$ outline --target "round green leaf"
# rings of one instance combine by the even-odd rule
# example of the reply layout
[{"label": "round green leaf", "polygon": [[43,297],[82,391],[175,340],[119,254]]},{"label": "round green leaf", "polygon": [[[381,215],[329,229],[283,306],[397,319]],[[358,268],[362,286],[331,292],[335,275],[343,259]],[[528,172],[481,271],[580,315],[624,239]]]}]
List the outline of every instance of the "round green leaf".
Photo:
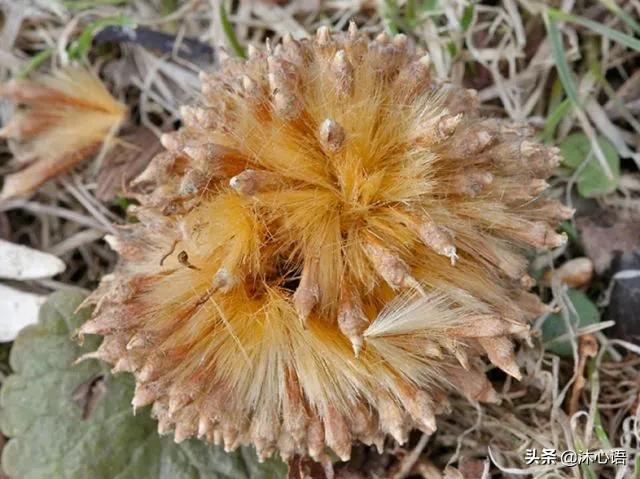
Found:
[{"label": "round green leaf", "polygon": [[[587,136],[583,133],[574,133],[567,137],[560,146],[564,164],[574,169],[581,168],[577,180],[578,191],[581,196],[589,198],[602,196],[615,190],[618,186],[620,174],[620,159],[616,149],[613,144],[603,137],[598,137],[597,141],[613,174],[613,178],[609,179],[595,156],[591,154],[591,145]],[[588,160],[588,163],[581,167],[583,162]]]},{"label": "round green leaf", "polygon": [[[78,355],[96,349],[98,338],[88,338],[83,348],[71,341],[70,334],[87,319],[88,312],[73,313],[83,299],[78,293],[60,292],[52,295],[41,309],[39,323],[24,329],[17,337],[11,352],[10,362],[15,373],[4,380],[0,394],[0,424],[3,434],[11,438],[2,451],[2,468],[9,477],[19,479],[189,479],[244,478],[273,479],[286,477],[286,467],[281,461],[271,460],[259,465],[253,449],[247,448],[228,454],[218,448],[193,439],[176,445],[171,437],[159,437],[156,424],[149,416],[147,408],[133,415],[131,404],[133,389],[132,376],[127,374],[112,376],[105,364],[93,359],[74,364]],[[91,384],[95,381],[103,391],[89,412],[71,398],[81,385]]]},{"label": "round green leaf", "polygon": [[[542,328],[543,339],[546,349],[561,356],[568,357],[572,357],[572,350],[570,340],[555,339],[567,334],[566,323],[561,314],[551,314],[544,322]],[[568,312],[571,324],[580,328],[600,322],[600,315],[598,309],[593,303],[585,294],[578,290],[569,290],[568,293],[569,300],[572,304],[577,316],[570,309]]]}]

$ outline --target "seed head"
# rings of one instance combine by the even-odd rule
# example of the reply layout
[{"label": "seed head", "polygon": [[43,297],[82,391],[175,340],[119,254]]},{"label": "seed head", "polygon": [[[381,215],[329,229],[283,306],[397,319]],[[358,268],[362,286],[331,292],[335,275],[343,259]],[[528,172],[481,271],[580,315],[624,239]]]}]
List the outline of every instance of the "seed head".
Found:
[{"label": "seed head", "polygon": [[417,55],[405,37],[380,36],[372,41],[352,27],[343,35],[322,28],[314,39],[297,41],[289,37],[271,50],[252,49],[247,62],[229,58],[217,73],[203,76],[203,101],[184,111],[184,127],[162,139],[168,151],[158,156],[132,186],[141,204],[134,212],[140,220],[110,241],[122,257],[115,275],[105,278],[93,297],[97,304],[93,317],[79,332],[105,335],[99,355],[136,374],[135,408],[151,403],[161,431],[175,430],[176,441],[195,435],[230,449],[246,443],[255,445],[260,456],[303,454],[322,459],[329,447],[342,459],[348,459],[353,441],[380,445],[387,434],[404,443],[412,427],[431,434],[451,392],[459,392],[474,400],[495,401],[497,396],[483,372],[487,360],[518,379],[511,338],[528,338],[528,322],[546,310],[536,297],[526,291],[526,250],[556,246],[565,239],[553,230],[565,211],[560,204],[541,197],[557,153],[535,142],[528,127],[479,116],[474,93],[430,78],[428,57]]}]

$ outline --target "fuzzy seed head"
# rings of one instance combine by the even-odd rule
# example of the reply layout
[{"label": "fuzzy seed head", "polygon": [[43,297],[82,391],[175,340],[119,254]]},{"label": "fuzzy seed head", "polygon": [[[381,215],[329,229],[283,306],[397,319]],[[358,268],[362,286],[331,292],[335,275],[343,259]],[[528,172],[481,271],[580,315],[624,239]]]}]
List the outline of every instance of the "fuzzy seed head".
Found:
[{"label": "fuzzy seed head", "polygon": [[558,153],[535,142],[529,127],[479,116],[475,93],[431,79],[428,59],[413,50],[405,36],[368,38],[351,26],[346,34],[320,29],[313,39],[297,41],[289,37],[273,49],[252,48],[247,62],[229,58],[216,73],[203,75],[203,103],[184,111],[184,127],[162,139],[166,149],[132,185],[141,204],[134,212],[141,222],[128,226],[111,242],[122,258],[115,275],[105,278],[93,297],[97,304],[93,317],[79,332],[103,334],[109,346],[96,354],[136,374],[135,408],[151,403],[161,431],[174,430],[177,442],[196,435],[231,450],[241,444],[255,444],[259,456],[305,454],[321,460],[331,448],[342,460],[349,457],[353,441],[381,445],[385,435],[404,443],[413,427],[431,434],[451,392],[458,392],[474,400],[494,401],[498,398],[482,371],[489,361],[518,379],[511,339],[528,337],[528,322],[547,310],[526,288],[526,250],[557,246],[565,239],[554,231],[557,221],[568,214],[560,204],[541,197]]}]

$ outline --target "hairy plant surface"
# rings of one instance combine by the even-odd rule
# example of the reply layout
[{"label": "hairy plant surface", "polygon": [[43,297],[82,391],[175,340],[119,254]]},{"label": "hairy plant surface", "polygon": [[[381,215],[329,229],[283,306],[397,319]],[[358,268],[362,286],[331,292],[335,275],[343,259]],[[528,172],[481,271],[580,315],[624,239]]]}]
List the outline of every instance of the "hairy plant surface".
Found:
[{"label": "hairy plant surface", "polygon": [[572,212],[555,201],[540,197],[558,157],[557,151],[534,142],[529,126],[479,116],[475,92],[432,79],[428,60],[402,36],[369,38],[351,27],[348,32],[333,35],[321,28],[314,39],[296,41],[287,36],[278,46],[250,50],[248,60],[226,58],[219,72],[202,75],[202,102],[182,110],[185,127],[162,138],[166,149],[131,186],[141,204],[134,210],[140,222],[126,227],[110,241],[122,258],[117,271],[104,279],[92,298],[97,305],[94,315],[78,332],[106,336],[96,355],[137,376],[134,408],[152,403],[161,433],[175,429],[176,442],[195,435],[231,448],[253,442],[261,458],[277,452],[286,459],[299,452],[322,460],[328,448],[347,460],[354,440],[381,445],[387,433],[402,444],[413,427],[430,434],[436,427],[435,415],[447,409],[447,396],[456,391],[476,400],[496,401],[496,395],[484,374],[485,358],[517,379],[520,375],[512,353],[512,338],[528,338],[528,321],[547,310],[535,295],[528,293],[526,250],[558,246],[565,240],[553,228]]}]

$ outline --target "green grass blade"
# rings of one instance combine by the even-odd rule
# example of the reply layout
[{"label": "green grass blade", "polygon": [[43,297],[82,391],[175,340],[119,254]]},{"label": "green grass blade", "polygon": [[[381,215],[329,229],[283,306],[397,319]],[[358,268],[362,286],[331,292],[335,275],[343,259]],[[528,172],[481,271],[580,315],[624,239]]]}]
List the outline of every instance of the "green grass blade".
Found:
[{"label": "green grass blade", "polygon": [[394,35],[399,33],[399,29],[397,24],[398,16],[398,8],[397,4],[395,0],[384,0],[381,4],[381,9],[380,14],[383,19],[386,26],[390,33]]},{"label": "green grass blade", "polygon": [[586,27],[599,34],[628,47],[637,51],[640,51],[640,40],[617,30],[610,28],[603,24],[578,16],[567,13],[551,8],[547,10],[551,20],[565,21],[577,24]]},{"label": "green grass blade", "polygon": [[31,72],[35,70],[44,62],[52,56],[54,52],[54,48],[52,47],[41,51],[32,57],[19,71],[16,76],[17,78],[22,79],[26,78]]},{"label": "green grass blade", "polygon": [[584,477],[587,479],[598,479],[598,477],[589,464],[580,464],[580,468]]},{"label": "green grass blade", "polygon": [[[588,463],[584,463],[579,465],[583,477],[587,479],[598,479],[598,477]],[[582,452],[587,451],[587,449],[580,439],[576,437],[575,442],[578,451]]]},{"label": "green grass blade", "polygon": [[601,5],[602,4],[611,11],[630,27],[633,30],[638,34],[640,34],[640,25],[632,18],[627,14],[612,0],[600,0]]},{"label": "green grass blade", "polygon": [[405,18],[408,24],[412,26],[413,26],[416,20],[416,8],[415,1],[417,0],[407,0],[405,7]]},{"label": "green grass blade", "polygon": [[[596,406],[594,418],[594,431],[602,446],[606,449],[611,449],[612,445],[608,436],[603,426],[600,413]],[[592,391],[598,387],[599,376],[597,368],[597,363],[595,357],[589,360],[587,367],[587,372]]]},{"label": "green grass blade", "polygon": [[134,29],[137,25],[133,19],[124,15],[122,15],[115,17],[109,17],[101,18],[90,23],[82,32],[77,39],[72,42],[68,49],[68,54],[71,59],[77,59],[81,58],[87,54],[91,48],[94,35],[102,29],[108,26],[125,26]]},{"label": "green grass blade", "polygon": [[161,5],[161,11],[164,16],[170,15],[172,13],[177,10],[180,5],[178,0],[162,0]]},{"label": "green grass blade", "polygon": [[602,424],[601,417],[599,411],[597,411],[594,420],[594,430],[596,435],[605,448],[609,449],[613,448],[606,432]]},{"label": "green grass blade", "polygon": [[464,9],[460,24],[463,31],[467,31],[471,25],[473,21],[474,17],[474,12],[475,8],[474,4],[470,4]]},{"label": "green grass blade", "polygon": [[580,102],[579,96],[573,80],[572,74],[564,54],[564,45],[559,31],[554,18],[551,18],[550,8],[543,16],[545,25],[547,30],[551,44],[552,55],[554,59],[559,78],[571,103],[575,107],[576,115],[585,133],[588,137],[595,155],[605,174],[608,179],[612,180],[614,176],[612,171],[597,140],[597,136],[593,128],[589,122]]},{"label": "green grass blade", "polygon": [[229,21],[226,9],[223,3],[221,1],[219,10],[222,27],[230,46],[236,55],[240,57],[245,59],[247,58],[245,50],[238,40],[233,27]]},{"label": "green grass blade", "polygon": [[548,116],[545,122],[541,138],[544,142],[548,142],[554,139],[556,129],[561,120],[571,111],[572,105],[571,101],[569,99],[565,99],[557,105]]},{"label": "green grass blade", "polygon": [[424,0],[426,1],[422,2],[421,8],[423,12],[432,12],[439,8],[439,1],[437,0]]},{"label": "green grass blade", "polygon": [[558,79],[555,79],[551,86],[547,108],[547,115],[553,111],[565,98],[565,94],[564,89],[562,85]]},{"label": "green grass blade", "polygon": [[126,4],[130,0],[67,0],[62,2],[63,6],[71,10],[84,10],[97,7],[104,6],[114,6]]},{"label": "green grass blade", "polygon": [[551,44],[552,55],[555,62],[559,77],[567,95],[573,105],[580,109],[579,97],[564,53],[564,45],[559,31],[555,22],[551,17],[550,13],[544,14],[544,21],[549,37]]}]

